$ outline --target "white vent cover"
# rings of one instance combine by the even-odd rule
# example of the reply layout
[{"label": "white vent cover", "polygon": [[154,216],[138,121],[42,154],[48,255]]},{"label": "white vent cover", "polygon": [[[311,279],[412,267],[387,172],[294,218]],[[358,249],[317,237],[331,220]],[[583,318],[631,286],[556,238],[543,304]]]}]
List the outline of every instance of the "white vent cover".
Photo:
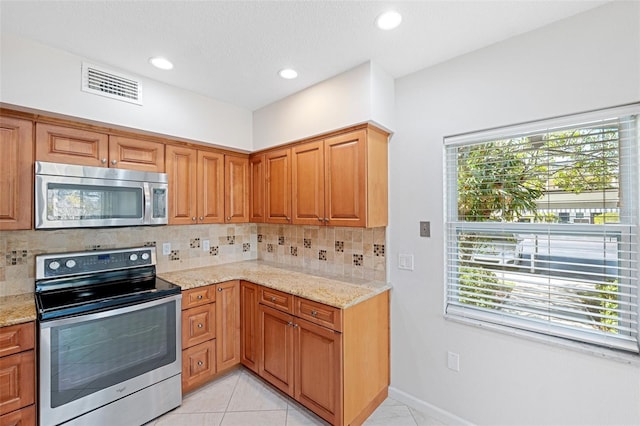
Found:
[{"label": "white vent cover", "polygon": [[82,62],[82,90],[86,92],[108,97],[119,100],[142,105],[142,88],[140,82],[130,77],[87,63]]}]

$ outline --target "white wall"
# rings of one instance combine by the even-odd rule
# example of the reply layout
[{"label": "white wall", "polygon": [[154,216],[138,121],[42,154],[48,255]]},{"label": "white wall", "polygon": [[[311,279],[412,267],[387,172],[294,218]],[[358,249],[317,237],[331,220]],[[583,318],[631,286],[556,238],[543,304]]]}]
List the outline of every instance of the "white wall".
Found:
[{"label": "white wall", "polygon": [[0,69],[0,102],[12,106],[55,113],[89,120],[191,140],[215,144],[248,151],[252,149],[252,115],[251,111],[228,104],[188,91],[141,77],[144,105],[141,106],[90,94],[81,91],[81,57],[19,37],[3,34],[0,47],[2,51]]},{"label": "white wall", "polygon": [[[444,420],[458,422],[462,419],[478,424],[640,424],[640,357],[630,364],[536,341],[494,332],[444,320],[443,213],[442,143],[444,136],[470,131],[640,101],[640,2],[616,2],[419,72],[396,81],[396,132],[390,148],[390,187],[389,266],[392,285],[392,395],[427,410]],[[397,270],[397,253],[414,253],[416,270],[410,272]],[[460,372],[447,369],[447,351],[460,353]],[[431,220],[432,238],[419,238],[419,220]]]},{"label": "white wall", "polygon": [[374,122],[388,129],[393,128],[393,79],[384,71],[370,61],[359,66],[255,111],[253,115],[253,137],[254,149],[258,150],[312,136],[363,122]]}]

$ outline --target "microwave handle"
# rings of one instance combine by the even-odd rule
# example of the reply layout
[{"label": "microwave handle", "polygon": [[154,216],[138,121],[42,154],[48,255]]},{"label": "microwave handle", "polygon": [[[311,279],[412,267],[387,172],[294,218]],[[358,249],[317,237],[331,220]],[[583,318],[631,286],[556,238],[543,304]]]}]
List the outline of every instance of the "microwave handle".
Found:
[{"label": "microwave handle", "polygon": [[144,224],[151,224],[152,220],[151,221],[152,209],[152,203],[151,190],[149,182],[143,182],[144,205]]}]

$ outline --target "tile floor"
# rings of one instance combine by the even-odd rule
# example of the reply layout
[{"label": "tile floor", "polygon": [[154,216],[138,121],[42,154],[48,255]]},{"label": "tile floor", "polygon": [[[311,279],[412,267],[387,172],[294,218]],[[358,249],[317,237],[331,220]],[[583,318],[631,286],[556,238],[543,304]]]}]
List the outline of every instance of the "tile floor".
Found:
[{"label": "tile floor", "polygon": [[[292,426],[313,425],[324,426],[328,424],[292,400],[283,396],[245,369],[237,369],[217,379],[212,383],[184,396],[182,405],[174,410],[147,424],[146,426],[244,426]],[[380,425],[391,426],[442,426],[440,422],[388,397],[365,422],[364,426],[376,426]]]}]

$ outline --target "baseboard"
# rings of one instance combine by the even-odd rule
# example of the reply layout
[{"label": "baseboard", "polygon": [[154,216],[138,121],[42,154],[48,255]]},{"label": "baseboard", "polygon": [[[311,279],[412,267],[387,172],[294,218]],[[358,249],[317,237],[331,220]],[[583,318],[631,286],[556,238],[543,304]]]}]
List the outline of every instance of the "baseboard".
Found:
[{"label": "baseboard", "polygon": [[445,410],[417,398],[407,393],[390,386],[389,389],[389,397],[401,402],[412,408],[413,408],[447,425],[459,425],[472,426],[474,424]]}]

